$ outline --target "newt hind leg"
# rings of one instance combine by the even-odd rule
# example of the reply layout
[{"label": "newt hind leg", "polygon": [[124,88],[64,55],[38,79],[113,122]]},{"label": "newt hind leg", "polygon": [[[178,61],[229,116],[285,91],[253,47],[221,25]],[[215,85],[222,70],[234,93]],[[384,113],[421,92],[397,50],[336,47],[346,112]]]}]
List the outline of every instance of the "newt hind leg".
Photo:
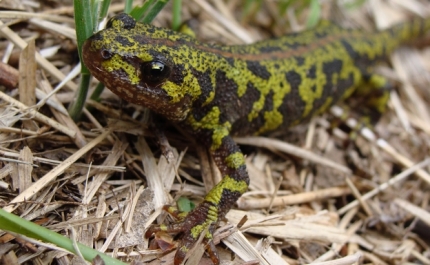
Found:
[{"label": "newt hind leg", "polygon": [[[181,212],[177,217],[180,219],[175,223],[168,225],[151,226],[146,232],[144,236],[148,238],[159,232],[165,232],[171,234],[181,234],[179,245],[174,260],[175,265],[182,263],[189,251],[194,245],[196,243],[200,242],[205,245],[206,250],[209,254],[211,259],[216,265],[220,262],[216,251],[213,252],[214,246],[211,240],[213,232],[214,232],[216,223],[216,217],[211,210],[212,206],[204,202],[191,212],[184,217],[183,217]],[[165,206],[163,210],[170,212],[172,207]],[[201,235],[203,237],[201,242],[200,240]],[[203,236],[202,233],[206,233]]]},{"label": "newt hind leg", "polygon": [[[363,81],[350,98],[346,100],[348,104],[343,104],[341,108],[335,106],[332,108],[332,112],[336,118],[332,123],[331,127],[334,128],[342,124],[347,124],[350,132],[350,139],[355,139],[359,131],[364,127],[372,128],[379,120],[386,110],[392,86],[385,77],[375,74],[363,74]],[[355,123],[349,123],[351,116]]]},{"label": "newt hind leg", "polygon": [[360,122],[364,125],[371,127],[380,119],[382,115],[386,110],[389,99],[390,93],[392,89],[392,84],[384,77],[380,75],[374,74],[366,74],[363,76],[364,82],[356,91],[354,95],[359,99],[358,103],[359,105],[354,109],[357,109],[361,117]]}]

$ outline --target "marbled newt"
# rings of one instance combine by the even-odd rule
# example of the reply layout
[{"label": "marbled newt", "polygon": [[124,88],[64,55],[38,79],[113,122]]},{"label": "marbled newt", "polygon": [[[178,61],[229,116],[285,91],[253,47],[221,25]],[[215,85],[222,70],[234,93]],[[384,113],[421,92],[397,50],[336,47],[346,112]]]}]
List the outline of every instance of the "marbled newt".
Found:
[{"label": "marbled newt", "polygon": [[369,101],[369,107],[378,112],[382,112],[388,99],[387,81],[382,77],[371,73],[375,63],[381,60],[401,43],[421,35],[430,28],[430,20],[418,18],[383,31],[371,33],[358,30],[344,29],[331,23],[324,23],[314,29],[248,45],[227,46],[202,43],[191,36],[166,29],[138,23],[127,14],[120,14],[110,20],[105,29],[95,34],[86,41],[83,47],[83,59],[92,74],[118,96],[130,102],[144,106],[184,128],[209,150],[223,177],[222,181],[211,190],[200,204],[179,223],[168,226],[161,226],[150,229],[149,234],[158,231],[179,232],[183,234],[174,260],[174,264],[180,264],[201,233],[206,230],[205,239],[206,247],[214,263],[218,264],[219,260],[211,239],[216,225],[234,205],[236,201],[247,189],[249,182],[244,155],[231,136],[240,135],[261,134],[290,127],[326,110],[331,105],[356,93],[366,96],[375,91],[380,91],[378,97]]}]

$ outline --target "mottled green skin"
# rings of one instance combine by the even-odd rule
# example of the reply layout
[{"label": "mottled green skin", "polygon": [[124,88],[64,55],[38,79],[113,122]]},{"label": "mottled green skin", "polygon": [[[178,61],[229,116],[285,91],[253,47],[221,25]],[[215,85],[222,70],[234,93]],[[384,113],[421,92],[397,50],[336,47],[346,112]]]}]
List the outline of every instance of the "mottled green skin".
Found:
[{"label": "mottled green skin", "polygon": [[[111,19],[106,29],[95,34],[83,46],[83,58],[91,73],[111,90],[125,100],[145,106],[183,127],[209,149],[224,179],[212,189],[201,204],[179,224],[151,229],[148,234],[161,230],[184,232],[174,263],[179,264],[202,232],[208,229],[205,240],[210,241],[216,223],[226,214],[236,201],[247,189],[249,181],[243,154],[233,140],[232,135],[260,134],[293,126],[324,110],[341,99],[348,97],[365,83],[377,88],[387,87],[385,80],[370,74],[371,68],[402,42],[409,40],[421,34],[430,27],[430,21],[418,19],[382,32],[368,33],[356,30],[347,30],[325,22],[316,29],[247,45],[225,46],[202,43],[187,35],[148,25],[137,23],[129,16],[122,14]],[[388,93],[383,91],[370,105],[379,112],[383,110]],[[208,249],[214,263],[218,262],[213,245],[209,244]],[[361,94],[369,94],[363,89]]]}]

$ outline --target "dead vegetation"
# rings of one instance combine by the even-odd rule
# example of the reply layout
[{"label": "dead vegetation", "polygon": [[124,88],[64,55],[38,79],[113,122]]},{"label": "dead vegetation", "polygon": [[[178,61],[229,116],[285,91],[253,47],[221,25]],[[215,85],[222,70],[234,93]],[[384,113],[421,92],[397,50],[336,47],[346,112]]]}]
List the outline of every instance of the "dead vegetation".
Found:
[{"label": "dead vegetation", "polygon": [[[157,133],[149,129],[142,107],[123,103],[106,89],[100,102],[88,101],[81,120],[76,123],[67,115],[67,108],[77,88],[79,72],[73,71],[78,63],[72,17],[72,6],[58,3],[23,1],[15,13],[0,12],[1,55],[0,74],[6,72],[0,93],[0,206],[4,209],[127,262],[141,262],[153,264],[171,264],[174,252],[163,255],[161,249],[152,250],[143,236],[146,227],[153,223],[162,212],[160,208],[182,196],[198,201],[220,177],[207,152],[167,123],[162,125],[168,140],[157,144]],[[429,234],[430,134],[430,48],[428,44],[398,49],[390,58],[391,65],[379,69],[396,84],[388,111],[373,130],[365,130],[353,140],[343,128],[330,128],[332,115],[327,114],[278,137],[245,137],[236,139],[247,155],[247,165],[251,180],[249,191],[237,202],[237,208],[227,215],[228,222],[222,223],[215,237],[224,264],[331,264],[430,264]],[[288,16],[279,17],[276,1],[263,1],[263,7],[246,17],[241,16],[241,1],[214,1],[195,0],[183,2],[183,18],[196,17],[199,21],[199,39],[230,44],[245,43],[288,32],[303,29],[306,11],[295,17],[292,9]],[[334,19],[339,23],[369,30],[386,27],[411,16],[425,15],[430,9],[428,1],[373,0],[349,11],[333,8],[333,1],[324,1],[322,7],[323,17]],[[47,245],[24,240],[20,236],[0,232],[0,258],[4,264],[81,264],[83,260]],[[168,7],[157,18],[155,24],[167,27],[170,15]],[[207,259],[194,254],[197,264],[209,264]],[[123,4],[113,4],[112,11],[120,11]],[[47,97],[60,83],[62,89]],[[164,238],[159,240],[165,242],[175,239]]]}]

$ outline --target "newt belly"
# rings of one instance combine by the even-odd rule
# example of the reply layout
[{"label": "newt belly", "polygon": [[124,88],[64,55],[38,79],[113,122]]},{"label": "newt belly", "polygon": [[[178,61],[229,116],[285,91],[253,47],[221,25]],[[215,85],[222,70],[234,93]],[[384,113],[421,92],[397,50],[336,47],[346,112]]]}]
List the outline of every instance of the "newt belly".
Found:
[{"label": "newt belly", "polygon": [[[222,181],[213,188],[201,203],[182,222],[166,227],[167,231],[182,232],[183,236],[175,258],[175,264],[180,264],[203,231],[207,231],[205,238],[214,264],[219,262],[210,239],[217,223],[232,207],[236,201],[247,189],[249,182],[244,156],[237,144],[233,140],[232,135],[243,135],[260,134],[291,127],[326,109],[340,100],[355,94],[369,94],[369,85],[380,92],[377,100],[369,100],[369,107],[382,112],[388,97],[386,80],[371,73],[373,66],[399,45],[422,34],[430,28],[430,20],[416,19],[384,31],[371,33],[345,29],[327,22],[314,29],[248,45],[226,46],[202,43],[187,35],[169,30],[139,23],[126,14],[120,14],[110,20],[106,28],[89,38],[83,46],[83,59],[92,74],[118,96],[130,102],[144,106],[176,123],[187,131],[209,150],[223,177]],[[368,89],[361,91],[360,86]]]}]

